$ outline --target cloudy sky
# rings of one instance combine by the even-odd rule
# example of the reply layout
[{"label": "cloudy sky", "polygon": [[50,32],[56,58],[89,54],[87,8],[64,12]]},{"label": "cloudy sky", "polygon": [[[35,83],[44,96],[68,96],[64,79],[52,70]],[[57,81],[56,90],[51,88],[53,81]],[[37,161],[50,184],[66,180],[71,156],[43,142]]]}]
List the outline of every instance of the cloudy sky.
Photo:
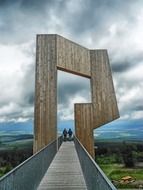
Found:
[{"label": "cloudy sky", "polygon": [[[46,33],[57,33],[78,43],[88,48],[94,49],[104,48],[108,49],[109,56],[113,73],[114,82],[121,118],[119,119],[123,121],[132,120],[143,120],[143,60],[143,0],[115,0],[54,0],[0,0],[0,124],[8,122],[25,122],[33,120],[34,87],[35,65],[35,44],[36,34]],[[59,72],[58,79],[58,117],[60,122],[73,119],[73,102],[90,102],[90,87],[89,80]]]}]

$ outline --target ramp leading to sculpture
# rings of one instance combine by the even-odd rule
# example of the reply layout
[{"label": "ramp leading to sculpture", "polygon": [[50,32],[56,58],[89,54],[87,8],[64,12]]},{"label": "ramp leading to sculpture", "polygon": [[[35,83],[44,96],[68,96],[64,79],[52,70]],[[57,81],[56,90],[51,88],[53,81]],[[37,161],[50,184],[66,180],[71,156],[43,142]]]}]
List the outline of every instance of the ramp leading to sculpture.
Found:
[{"label": "ramp leading to sculpture", "polygon": [[57,190],[82,190],[87,190],[86,184],[84,178],[80,164],[77,153],[75,147],[74,142],[63,142],[59,150],[49,168],[46,173],[37,190],[52,190],[50,189]]}]

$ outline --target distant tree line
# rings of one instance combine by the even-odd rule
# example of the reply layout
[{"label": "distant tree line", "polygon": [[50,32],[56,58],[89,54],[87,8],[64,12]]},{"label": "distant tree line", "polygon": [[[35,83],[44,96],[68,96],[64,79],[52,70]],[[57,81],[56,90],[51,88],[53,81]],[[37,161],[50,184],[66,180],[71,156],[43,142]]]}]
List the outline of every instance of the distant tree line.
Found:
[{"label": "distant tree line", "polygon": [[95,155],[96,161],[102,164],[115,163],[122,163],[126,166],[124,167],[134,167],[136,162],[143,162],[143,145],[140,143],[131,143],[127,142],[123,141],[125,142],[114,142],[116,143],[110,142],[102,142],[96,143]]}]

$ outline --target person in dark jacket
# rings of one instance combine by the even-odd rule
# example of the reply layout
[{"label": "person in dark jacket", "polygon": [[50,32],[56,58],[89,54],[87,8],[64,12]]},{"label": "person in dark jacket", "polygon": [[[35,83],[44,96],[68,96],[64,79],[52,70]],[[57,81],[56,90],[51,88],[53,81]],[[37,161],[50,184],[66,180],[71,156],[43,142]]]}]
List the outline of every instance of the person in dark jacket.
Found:
[{"label": "person in dark jacket", "polygon": [[72,137],[73,133],[71,129],[68,130],[69,140],[72,140]]},{"label": "person in dark jacket", "polygon": [[63,131],[64,142],[65,141],[67,140],[67,136],[68,132],[67,133],[66,127]]}]

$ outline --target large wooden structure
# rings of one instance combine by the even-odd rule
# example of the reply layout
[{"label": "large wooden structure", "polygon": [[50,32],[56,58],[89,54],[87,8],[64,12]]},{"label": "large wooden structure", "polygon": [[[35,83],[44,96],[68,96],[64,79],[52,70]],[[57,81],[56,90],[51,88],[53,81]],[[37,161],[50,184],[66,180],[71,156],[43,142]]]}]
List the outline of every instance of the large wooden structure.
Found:
[{"label": "large wooden structure", "polygon": [[90,50],[79,45],[58,35],[52,34],[47,35],[37,35],[36,62],[36,83],[35,90],[36,88],[35,97],[35,121],[34,152],[36,152],[52,141],[56,139],[57,135],[57,69],[61,70],[85,77],[90,78],[91,84],[92,104],[75,104],[75,130],[77,138],[78,138],[92,156],[94,157],[93,129],[116,119],[120,116],[119,115],[113,83],[112,79],[112,75],[109,63],[108,55],[106,50]]}]

